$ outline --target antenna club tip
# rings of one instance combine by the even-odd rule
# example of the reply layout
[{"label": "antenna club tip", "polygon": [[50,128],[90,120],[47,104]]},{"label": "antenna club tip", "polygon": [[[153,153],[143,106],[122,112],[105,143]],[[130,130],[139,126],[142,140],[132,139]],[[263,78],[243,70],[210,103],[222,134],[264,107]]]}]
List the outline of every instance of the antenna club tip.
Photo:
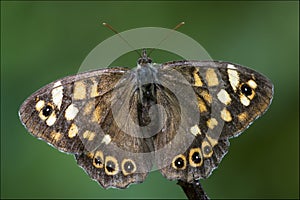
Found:
[{"label": "antenna club tip", "polygon": [[108,24],[105,22],[103,22],[102,25],[105,26]]},{"label": "antenna club tip", "polygon": [[179,24],[185,25],[184,24],[186,23],[184,21]]}]

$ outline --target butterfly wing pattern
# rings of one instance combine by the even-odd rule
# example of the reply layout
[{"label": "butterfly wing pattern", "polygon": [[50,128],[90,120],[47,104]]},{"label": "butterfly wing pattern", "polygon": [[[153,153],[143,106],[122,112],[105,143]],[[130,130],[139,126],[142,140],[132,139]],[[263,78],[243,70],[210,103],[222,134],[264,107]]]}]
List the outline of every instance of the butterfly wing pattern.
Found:
[{"label": "butterfly wing pattern", "polygon": [[138,62],[138,67],[133,70],[122,68],[114,68],[102,69],[83,73],[57,80],[45,86],[30,96],[21,106],[19,114],[22,123],[31,134],[38,138],[43,140],[63,152],[74,154],[78,164],[84,169],[89,176],[105,188],[109,187],[126,188],[129,184],[143,182],[149,172],[155,165],[167,179],[191,182],[196,179],[207,178],[218,165],[228,150],[229,144],[229,138],[237,136],[245,130],[252,122],[266,111],[272,101],[273,93],[273,85],[266,77],[251,69],[228,62],[208,61],[179,61],[162,64],[153,64],[145,52]]}]

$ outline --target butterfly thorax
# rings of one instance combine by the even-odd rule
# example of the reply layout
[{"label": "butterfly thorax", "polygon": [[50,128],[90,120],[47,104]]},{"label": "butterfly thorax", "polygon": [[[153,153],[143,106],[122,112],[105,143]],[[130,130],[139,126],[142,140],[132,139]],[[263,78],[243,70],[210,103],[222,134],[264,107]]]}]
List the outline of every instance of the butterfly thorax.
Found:
[{"label": "butterfly thorax", "polygon": [[152,63],[152,59],[148,57],[145,50],[143,50],[142,55],[138,60],[137,64],[136,73],[136,77],[137,87],[139,91],[139,99],[141,104],[147,104],[152,101],[152,102],[156,102],[156,94],[155,89],[157,81],[158,83],[157,74],[157,70],[153,64]]},{"label": "butterfly thorax", "polygon": [[[156,64],[152,64],[152,59],[147,56],[146,51],[145,52],[144,50],[142,55],[139,59],[137,63],[136,73],[137,91],[139,102],[137,105],[140,112],[138,112],[138,117],[139,125],[142,126],[146,126],[150,124],[153,119],[159,120],[158,111],[153,106],[157,104],[157,89],[159,81],[158,82]],[[150,113],[150,109],[151,111],[153,113]],[[151,116],[149,115],[154,114]]]}]

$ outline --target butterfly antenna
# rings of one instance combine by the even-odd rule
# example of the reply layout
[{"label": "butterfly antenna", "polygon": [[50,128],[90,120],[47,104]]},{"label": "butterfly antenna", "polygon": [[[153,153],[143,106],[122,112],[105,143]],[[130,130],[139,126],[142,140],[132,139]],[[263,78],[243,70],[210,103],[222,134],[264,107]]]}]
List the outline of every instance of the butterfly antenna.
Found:
[{"label": "butterfly antenna", "polygon": [[105,22],[103,22],[102,25],[106,27],[112,31],[120,37],[127,45],[131,48],[140,56],[142,55],[128,42],[125,38],[123,38],[121,34],[117,31],[109,24]]},{"label": "butterfly antenna", "polygon": [[[172,29],[173,31],[166,35],[156,46],[159,47],[166,39],[170,37],[171,34],[175,32],[173,32],[174,31],[178,29],[185,24],[185,22],[181,22],[178,24]],[[150,55],[155,49],[156,48],[152,48],[148,54],[149,57]]]}]

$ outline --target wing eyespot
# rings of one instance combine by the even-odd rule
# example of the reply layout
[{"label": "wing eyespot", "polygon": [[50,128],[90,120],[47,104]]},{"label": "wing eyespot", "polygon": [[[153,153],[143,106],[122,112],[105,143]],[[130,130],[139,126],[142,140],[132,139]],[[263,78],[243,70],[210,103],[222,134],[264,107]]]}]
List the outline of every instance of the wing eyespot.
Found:
[{"label": "wing eyespot", "polygon": [[122,171],[125,176],[133,173],[136,171],[136,166],[134,162],[132,161],[134,160],[128,159],[124,159],[122,162]]},{"label": "wing eyespot", "polygon": [[103,154],[101,151],[97,151],[94,156],[93,161],[93,163],[94,167],[99,168],[103,168],[104,165]]},{"label": "wing eyespot", "polygon": [[37,111],[39,111],[39,115],[40,119],[46,122],[47,126],[53,126],[57,119],[53,104],[47,103],[49,104],[42,103],[44,104],[38,103],[37,102],[36,107]]},{"label": "wing eyespot", "polygon": [[116,159],[117,158],[115,158],[111,156],[107,156],[105,160],[105,171],[107,175],[114,175],[118,173],[119,169],[118,163]]},{"label": "wing eyespot", "polygon": [[245,84],[242,84],[240,89],[242,94],[244,94],[246,96],[251,96],[253,92],[251,87],[247,84],[243,83]]},{"label": "wing eyespot", "polygon": [[189,155],[189,164],[193,167],[198,167],[202,165],[203,161],[202,154],[200,148],[194,148],[190,150]]},{"label": "wing eyespot", "polygon": [[42,112],[43,116],[48,117],[50,116],[53,111],[53,110],[52,106],[48,105],[46,105],[42,110]]},{"label": "wing eyespot", "polygon": [[186,167],[186,159],[184,155],[180,154],[181,155],[177,155],[173,160],[172,163],[172,167],[175,169],[184,170]]}]

